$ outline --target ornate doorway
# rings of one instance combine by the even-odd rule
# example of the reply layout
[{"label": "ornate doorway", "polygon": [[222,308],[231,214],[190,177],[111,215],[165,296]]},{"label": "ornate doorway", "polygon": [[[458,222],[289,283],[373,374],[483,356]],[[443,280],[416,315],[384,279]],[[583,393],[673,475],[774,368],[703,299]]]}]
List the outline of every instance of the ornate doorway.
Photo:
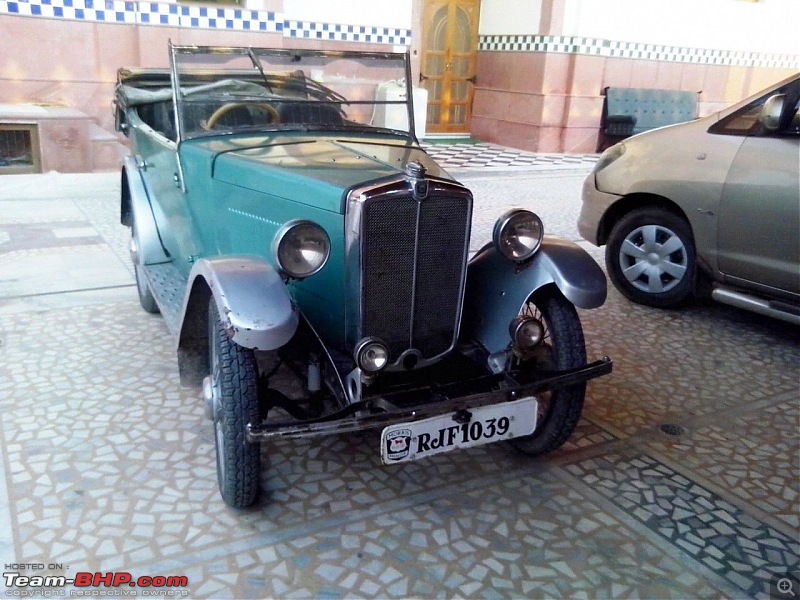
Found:
[{"label": "ornate doorway", "polygon": [[428,90],[427,131],[433,133],[469,133],[478,43],[478,24],[480,0],[425,0],[423,15],[423,38],[420,77],[422,85]]}]

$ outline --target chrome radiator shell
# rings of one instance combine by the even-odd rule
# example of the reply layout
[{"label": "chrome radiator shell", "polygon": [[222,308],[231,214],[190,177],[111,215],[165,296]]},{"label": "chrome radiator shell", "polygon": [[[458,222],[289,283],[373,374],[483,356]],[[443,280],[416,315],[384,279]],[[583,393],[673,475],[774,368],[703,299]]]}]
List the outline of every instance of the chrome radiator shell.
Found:
[{"label": "chrome radiator shell", "polygon": [[453,181],[425,178],[423,174],[409,170],[406,175],[353,190],[348,194],[345,224],[347,298],[346,333],[348,346],[352,349],[358,341],[368,336],[379,337],[390,348],[390,363],[386,370],[399,370],[433,364],[449,353],[455,346],[458,338],[463,305],[473,201],[470,190]]}]

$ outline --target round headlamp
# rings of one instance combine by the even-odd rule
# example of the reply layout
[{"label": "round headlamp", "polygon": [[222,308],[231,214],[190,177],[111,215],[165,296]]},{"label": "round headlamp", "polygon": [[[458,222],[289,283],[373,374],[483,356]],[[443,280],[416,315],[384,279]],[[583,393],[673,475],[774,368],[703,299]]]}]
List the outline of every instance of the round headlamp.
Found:
[{"label": "round headlamp", "polygon": [[496,222],[493,233],[493,242],[499,252],[513,261],[520,262],[527,260],[534,255],[541,245],[544,231],[541,219],[533,212],[521,209],[516,209],[506,213]]},{"label": "round headlamp", "polygon": [[305,220],[295,220],[287,223],[279,230],[273,243],[273,251],[277,265],[284,274],[295,279],[302,279],[317,273],[325,264],[330,254],[330,240],[328,235],[318,224]]},{"label": "round headlamp", "polygon": [[374,338],[367,338],[359,343],[355,351],[355,359],[358,366],[364,371],[368,373],[375,373],[381,370],[388,364],[389,356],[389,351],[387,346],[382,342]]}]

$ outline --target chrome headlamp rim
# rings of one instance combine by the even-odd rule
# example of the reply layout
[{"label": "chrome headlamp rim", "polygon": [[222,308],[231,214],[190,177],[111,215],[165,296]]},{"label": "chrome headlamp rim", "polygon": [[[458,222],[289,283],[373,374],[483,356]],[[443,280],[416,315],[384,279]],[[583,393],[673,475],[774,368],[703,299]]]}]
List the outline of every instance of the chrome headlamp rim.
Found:
[{"label": "chrome headlamp rim", "polygon": [[[533,316],[525,315],[519,315],[513,319],[509,325],[509,333],[515,347],[523,351],[528,351],[536,347],[543,341],[545,333],[545,328],[541,321]],[[537,335],[531,336],[531,326]]]},{"label": "chrome headlamp rim", "polygon": [[[534,212],[523,209],[512,209],[500,217],[495,224],[493,231],[493,242],[496,249],[505,257],[516,262],[523,262],[533,256],[540,249],[544,233],[543,221]],[[533,227],[539,233],[535,236],[535,240],[522,252],[515,251],[511,242],[514,235],[518,235],[518,227],[525,221],[533,223]],[[526,245],[517,243],[517,247]]]},{"label": "chrome headlamp rim", "polygon": [[[375,337],[368,337],[361,340],[356,346],[353,355],[357,366],[363,371],[370,374],[378,373],[389,365],[389,348],[383,341]],[[371,368],[366,362],[366,354],[371,350],[377,348],[381,348],[385,356],[383,364],[376,368]]]},{"label": "chrome headlamp rim", "polygon": [[[296,219],[286,222],[277,232],[273,240],[272,249],[273,258],[280,272],[290,278],[300,280],[311,276],[319,272],[325,265],[330,257],[331,247],[330,239],[326,231],[318,224],[313,221],[305,219]],[[309,228],[320,235],[318,241],[322,242],[324,249],[322,259],[310,268],[301,272],[289,269],[282,259],[282,250],[286,241],[290,239],[289,235],[298,233],[303,228]]]}]

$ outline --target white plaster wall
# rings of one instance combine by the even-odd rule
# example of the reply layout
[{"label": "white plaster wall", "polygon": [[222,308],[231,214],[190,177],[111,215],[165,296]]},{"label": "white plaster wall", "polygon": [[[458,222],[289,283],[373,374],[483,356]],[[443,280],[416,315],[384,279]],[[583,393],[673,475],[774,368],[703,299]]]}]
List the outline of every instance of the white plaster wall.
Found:
[{"label": "white plaster wall", "polygon": [[772,53],[800,54],[800,38],[797,33],[800,22],[800,0],[762,0],[755,2],[740,0],[565,0],[565,9],[563,34],[614,40],[688,47]]},{"label": "white plaster wall", "polygon": [[542,0],[482,0],[481,7],[479,29],[479,35],[534,35],[539,34]]},{"label": "white plaster wall", "polygon": [[412,0],[348,0],[344,2],[340,0],[284,0],[283,7],[284,17],[289,20],[307,21],[326,23],[412,29]]}]

